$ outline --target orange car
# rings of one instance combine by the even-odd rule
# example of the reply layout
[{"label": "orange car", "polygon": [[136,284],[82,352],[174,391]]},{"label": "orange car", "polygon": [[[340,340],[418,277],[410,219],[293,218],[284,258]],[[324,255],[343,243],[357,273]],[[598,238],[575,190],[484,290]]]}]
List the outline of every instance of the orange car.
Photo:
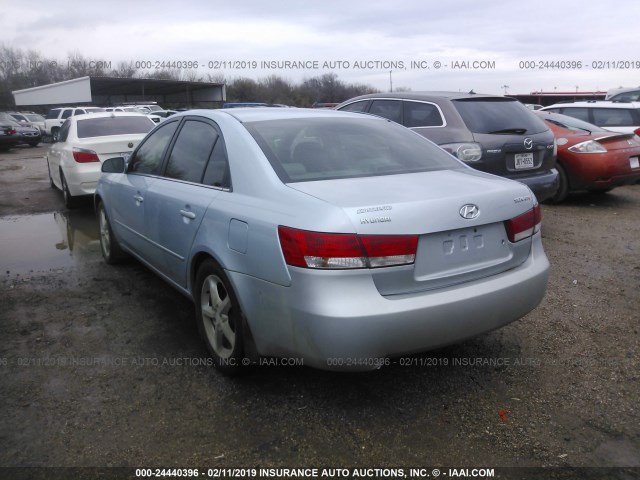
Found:
[{"label": "orange car", "polygon": [[556,137],[557,145],[557,168],[559,172],[560,186],[557,193],[549,200],[555,204],[564,200],[569,192],[584,190],[592,192],[607,192],[618,186],[640,182],[640,137],[632,133],[627,134],[612,132],[570,116],[542,111],[536,111],[535,114],[545,121]]}]

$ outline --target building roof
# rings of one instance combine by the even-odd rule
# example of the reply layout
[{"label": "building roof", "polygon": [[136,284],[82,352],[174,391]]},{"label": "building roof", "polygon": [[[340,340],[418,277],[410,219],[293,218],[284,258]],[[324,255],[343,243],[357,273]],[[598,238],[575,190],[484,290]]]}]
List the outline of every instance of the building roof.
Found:
[{"label": "building roof", "polygon": [[101,77],[88,76],[66,81],[11,92],[13,93],[16,106],[46,105],[57,105],[87,103],[99,105],[114,105],[126,102],[146,102],[155,101],[163,104],[168,103],[178,103],[189,107],[195,103],[224,102],[226,96],[224,84],[206,82],[110,77]]}]

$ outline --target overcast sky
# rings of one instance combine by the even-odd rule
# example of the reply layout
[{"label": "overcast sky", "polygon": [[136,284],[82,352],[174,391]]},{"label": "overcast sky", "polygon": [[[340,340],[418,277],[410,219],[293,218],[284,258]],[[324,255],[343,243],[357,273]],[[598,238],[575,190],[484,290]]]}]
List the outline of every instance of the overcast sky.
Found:
[{"label": "overcast sky", "polygon": [[[153,69],[162,61],[198,61],[198,75],[223,74],[227,80],[239,77],[261,78],[272,73],[295,82],[334,71],[343,82],[368,84],[381,90],[403,87],[415,90],[453,90],[516,94],[537,91],[590,91],[640,85],[640,62],[639,33],[640,1],[626,0],[613,3],[558,0],[516,1],[420,0],[388,1],[338,0],[293,0],[177,1],[115,0],[94,2],[65,0],[12,2],[0,0],[0,44],[25,50],[35,50],[47,57],[66,62],[67,54],[76,53],[116,65],[119,61],[150,62]],[[280,61],[303,62],[285,69]],[[263,62],[276,67],[265,70]]]}]

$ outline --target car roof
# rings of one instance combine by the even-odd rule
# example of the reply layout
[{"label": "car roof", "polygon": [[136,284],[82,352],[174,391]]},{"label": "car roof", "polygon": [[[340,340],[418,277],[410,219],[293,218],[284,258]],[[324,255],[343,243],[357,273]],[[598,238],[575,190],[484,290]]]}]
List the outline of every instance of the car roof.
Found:
[{"label": "car roof", "polygon": [[418,91],[414,92],[397,92],[377,93],[362,95],[350,99],[342,103],[351,102],[357,100],[369,98],[384,98],[397,99],[420,100],[430,100],[439,98],[453,100],[473,98],[512,98],[499,95],[456,92],[450,91]]},{"label": "car roof", "polygon": [[554,108],[577,107],[604,108],[640,108],[640,102],[622,102],[600,101],[581,101],[583,102],[564,103],[560,103],[556,104],[543,108],[543,110]]},{"label": "car roof", "polygon": [[223,109],[211,110],[191,110],[175,114],[171,118],[178,118],[182,116],[188,116],[195,115],[208,117],[214,119],[222,115],[227,115],[234,118],[242,123],[247,122],[288,119],[313,118],[333,118],[338,117],[345,118],[350,117],[360,119],[372,119],[386,121],[388,120],[379,117],[364,115],[358,113],[344,112],[328,109],[296,108],[249,107],[244,108]]}]

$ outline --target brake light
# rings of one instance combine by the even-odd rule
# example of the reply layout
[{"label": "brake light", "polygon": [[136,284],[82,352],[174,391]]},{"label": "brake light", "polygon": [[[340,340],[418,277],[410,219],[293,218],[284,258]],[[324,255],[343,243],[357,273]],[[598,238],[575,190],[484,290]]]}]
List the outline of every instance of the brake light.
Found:
[{"label": "brake light", "polygon": [[634,133],[639,136],[640,136],[640,128],[638,128],[634,130]]},{"label": "brake light", "polygon": [[541,221],[541,210],[539,204],[536,204],[533,209],[519,216],[505,222],[508,237],[510,242],[514,243],[530,237],[540,231]]},{"label": "brake light", "polygon": [[74,160],[78,163],[85,163],[98,162],[100,161],[98,157],[97,153],[91,150],[77,148],[73,148],[73,152],[72,150]]},{"label": "brake light", "polygon": [[384,235],[363,235],[314,232],[279,226],[278,231],[281,247],[287,264],[304,268],[333,269],[373,268],[412,264],[415,260],[418,239],[417,235],[404,236]]},{"label": "brake light", "polygon": [[18,132],[14,129],[12,128],[8,130],[8,134],[10,135],[14,135]]}]

